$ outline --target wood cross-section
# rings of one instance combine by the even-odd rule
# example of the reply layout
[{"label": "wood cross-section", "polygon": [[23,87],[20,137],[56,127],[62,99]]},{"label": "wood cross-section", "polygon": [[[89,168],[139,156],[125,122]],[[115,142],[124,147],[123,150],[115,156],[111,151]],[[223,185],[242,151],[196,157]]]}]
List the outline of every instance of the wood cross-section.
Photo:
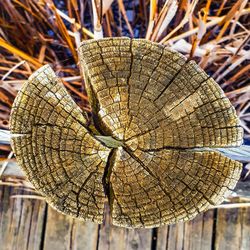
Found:
[{"label": "wood cross-section", "polygon": [[190,219],[198,213],[222,202],[235,186],[241,171],[241,164],[224,156],[212,148],[221,147],[233,147],[241,145],[243,132],[233,106],[224,94],[219,85],[192,61],[188,61],[184,56],[161,45],[141,39],[117,38],[84,41],[79,48],[80,65],[85,78],[87,92],[93,112],[93,125],[85,113],[77,106],[51,68],[47,65],[36,71],[22,87],[15,100],[11,115],[12,146],[18,162],[34,186],[54,208],[62,212],[81,219],[102,223],[105,203],[109,204],[113,224],[126,227],[154,227]]}]

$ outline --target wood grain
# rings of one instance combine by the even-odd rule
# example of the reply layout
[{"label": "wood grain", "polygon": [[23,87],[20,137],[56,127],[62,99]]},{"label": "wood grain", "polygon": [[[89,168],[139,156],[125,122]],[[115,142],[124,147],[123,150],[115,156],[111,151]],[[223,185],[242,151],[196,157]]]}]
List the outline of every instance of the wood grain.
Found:
[{"label": "wood grain", "polygon": [[[44,200],[30,199],[20,196],[14,198],[13,195],[22,195],[33,194],[20,188],[0,185],[0,249],[3,250],[39,250],[49,250],[53,249],[72,250],[97,250],[117,250],[177,250],[181,249],[186,250],[210,250],[214,249],[225,250],[248,250],[250,247],[250,207],[240,208],[210,210],[199,215],[191,221],[179,223],[175,225],[164,226],[156,229],[129,229],[117,227],[110,224],[108,211],[105,211],[106,214],[105,225],[98,225],[92,222],[83,222],[68,216],[59,213],[49,206],[47,206]],[[153,236],[153,230],[156,230],[155,239],[156,244],[152,244]]]},{"label": "wood grain", "polygon": [[102,224],[104,216],[104,207],[109,204],[112,224],[118,226],[129,228],[150,228],[190,220],[199,213],[219,204],[229,195],[239,179],[242,165],[238,162],[224,156],[213,148],[218,147],[233,147],[240,146],[242,142],[242,130],[234,108],[217,83],[210,77],[193,61],[189,61],[182,55],[162,45],[142,39],[132,39],[121,37],[84,41],[79,48],[80,65],[85,77],[88,96],[92,107],[92,118],[88,118],[87,114],[78,107],[50,66],[46,65],[37,70],[22,87],[13,104],[10,118],[11,144],[17,160],[29,180],[51,206],[63,213],[84,220]]}]

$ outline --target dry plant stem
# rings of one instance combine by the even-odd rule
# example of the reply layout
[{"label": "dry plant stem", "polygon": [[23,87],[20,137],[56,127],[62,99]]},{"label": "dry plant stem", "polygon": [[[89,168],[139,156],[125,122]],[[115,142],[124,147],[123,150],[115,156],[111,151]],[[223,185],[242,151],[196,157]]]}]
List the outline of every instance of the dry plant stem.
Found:
[{"label": "dry plant stem", "polygon": [[15,55],[19,56],[23,59],[28,61],[29,62],[30,62],[34,69],[36,69],[42,66],[42,65],[38,60],[31,57],[27,54],[21,51],[15,47],[11,45],[1,38],[0,39],[0,47],[2,47],[4,48]]},{"label": "dry plant stem", "polygon": [[170,0],[172,1],[166,1],[160,13],[155,26],[154,29],[153,33],[150,40],[152,41],[156,41],[160,37],[162,33],[167,27],[173,18],[176,12],[178,7],[176,1],[174,0]]},{"label": "dry plant stem", "polygon": [[[199,28],[197,27],[193,29],[176,36],[172,38],[168,37],[163,38],[160,42],[161,43],[167,44],[168,43],[172,43],[190,36],[198,32]],[[221,16],[223,17],[218,17],[211,21],[207,23],[206,24],[206,29],[207,29],[219,24],[225,17],[226,16]],[[250,13],[250,8],[246,8],[248,9],[243,9],[241,13],[240,14],[239,12],[240,16],[246,15]]]},{"label": "dry plant stem", "polygon": [[82,100],[88,100],[88,97],[71,86],[68,82],[64,81],[63,80],[63,84],[69,89],[73,92],[75,93],[80,97],[81,97]]},{"label": "dry plant stem", "polygon": [[240,17],[240,14],[244,8],[245,8],[249,1],[250,0],[243,0],[242,4],[240,6],[239,10],[235,16],[235,19],[231,27],[230,32],[230,36],[233,37],[233,35],[235,32],[236,25]]},{"label": "dry plant stem", "polygon": [[12,158],[13,154],[14,154],[13,151],[11,151],[8,156],[6,161],[2,164],[2,166],[0,170],[0,178],[1,180],[1,176],[2,176],[4,172],[7,167],[8,163],[8,160]]},{"label": "dry plant stem", "polygon": [[249,92],[250,90],[250,85],[244,87],[231,91],[226,93],[226,95],[230,98],[235,95],[241,94],[247,92]]},{"label": "dry plant stem", "polygon": [[119,8],[127,25],[129,31],[132,38],[134,37],[133,30],[128,20],[125,8],[123,2],[123,0],[118,0]]},{"label": "dry plant stem", "polygon": [[245,66],[244,68],[242,68],[234,75],[221,86],[226,87],[224,86],[229,85],[233,83],[239,78],[243,75],[247,73],[248,72],[250,72],[250,65]]},{"label": "dry plant stem", "polygon": [[204,20],[202,21],[206,22],[207,21],[207,17],[209,13],[210,8],[212,1],[213,0],[207,0],[207,1],[204,11],[205,17],[204,15]]},{"label": "dry plant stem", "polygon": [[19,1],[18,0],[14,0],[12,1],[20,6],[33,16],[37,18],[38,19],[40,19],[40,17],[33,12],[25,5]]},{"label": "dry plant stem", "polygon": [[[199,19],[198,31],[193,41],[192,46],[190,53],[189,58],[192,58],[194,54],[196,49],[200,42],[206,32],[206,28],[205,23],[206,25],[207,13],[205,8],[204,10],[202,10],[198,13]],[[208,1],[209,5],[211,2],[212,1]],[[207,4],[207,8],[209,8],[208,6]],[[203,15],[201,14],[202,12],[203,14]]]},{"label": "dry plant stem", "polygon": [[240,11],[237,10],[239,10],[241,5],[245,3],[241,1],[243,0],[238,0],[222,21],[219,24],[219,26],[223,26],[222,27],[217,37],[216,36],[216,41],[219,41],[222,37],[227,29],[233,17],[236,15],[239,17],[239,16]]},{"label": "dry plant stem", "polygon": [[211,209],[219,208],[219,209],[221,208],[226,209],[241,208],[249,207],[250,205],[250,203],[249,203],[243,202],[245,203],[236,203],[224,204],[220,204],[222,205],[212,207]]},{"label": "dry plant stem", "polygon": [[13,199],[19,198],[24,199],[32,199],[41,200],[45,200],[45,198],[41,196],[37,195],[11,195],[10,198]]},{"label": "dry plant stem", "polygon": [[[250,35],[248,34],[247,33],[245,39],[243,39],[241,44],[239,46],[235,52],[233,56],[227,58],[227,59],[215,72],[212,77],[216,79],[216,81],[219,81],[221,79],[237,66],[239,65],[246,60],[250,60],[250,52],[248,51],[242,51],[243,48],[249,39]],[[226,70],[225,69],[230,63],[230,67]],[[225,71],[221,74],[219,74],[223,71]],[[240,56],[242,57],[238,58],[240,54]],[[225,86],[225,83],[224,85],[221,86]],[[231,48],[234,49],[236,48]],[[229,47],[228,48],[229,50]]]},{"label": "dry plant stem", "polygon": [[[95,0],[92,0],[93,17],[94,33],[94,38],[97,39],[103,38],[103,31],[100,18],[98,14],[98,11],[99,9],[97,9],[96,2]],[[100,6],[98,7],[100,8]]]},{"label": "dry plant stem", "polygon": [[14,66],[2,77],[1,81],[3,81],[16,69],[20,66],[24,64],[25,62],[26,61],[22,61],[20,62]]},{"label": "dry plant stem", "polygon": [[223,0],[222,4],[221,4],[219,9],[218,10],[216,14],[216,16],[220,16],[221,13],[225,5],[228,0]]},{"label": "dry plant stem", "polygon": [[185,25],[188,21],[194,10],[194,9],[198,2],[198,0],[193,0],[185,14],[184,18],[181,20],[180,24],[176,27],[164,38],[160,41],[160,43],[164,43],[174,34]]},{"label": "dry plant stem", "polygon": [[167,14],[169,3],[169,1],[166,1],[163,7],[157,17],[157,20],[155,17],[153,28],[152,26],[153,31],[150,37],[150,39],[151,41],[155,41],[156,37],[163,22],[165,17]]},{"label": "dry plant stem", "polygon": [[[235,53],[235,55],[240,54],[240,53],[243,48],[247,43],[250,39],[250,31],[248,31],[246,37],[245,37]],[[245,51],[244,52],[245,54]]]},{"label": "dry plant stem", "polygon": [[20,176],[14,176],[13,174],[13,177],[7,176],[10,177],[5,179],[10,179],[11,177],[12,181],[10,180],[0,180],[0,185],[3,186],[8,186],[19,187],[28,191],[34,191],[34,189],[30,188],[31,189],[26,188],[25,183],[23,183],[23,178]]},{"label": "dry plant stem", "polygon": [[239,116],[243,115],[250,107],[250,101],[240,112]]},{"label": "dry plant stem", "polygon": [[250,130],[244,122],[242,122],[241,125],[244,129],[244,130],[248,132],[248,134],[250,134]]},{"label": "dry plant stem", "polygon": [[156,38],[156,41],[158,41],[160,37],[161,37],[163,32],[165,31],[172,20],[176,14],[177,13],[178,5],[176,0],[172,0],[168,6],[168,9],[164,19],[162,23],[162,25],[161,25]]},{"label": "dry plant stem", "polygon": [[80,27],[82,26],[78,23],[76,23],[74,18],[71,18],[69,17],[64,13],[58,9],[56,9],[57,13],[64,19],[70,23],[75,25],[77,29],[81,29],[83,33],[87,35],[91,38],[94,38],[94,34],[90,31],[87,29],[83,27]]},{"label": "dry plant stem", "polygon": [[106,14],[106,13],[109,9],[111,6],[111,4],[115,1],[113,0],[103,0],[103,4],[102,2],[103,6],[103,15]]},{"label": "dry plant stem", "polygon": [[145,37],[148,41],[150,38],[154,27],[154,23],[157,7],[157,2],[159,1],[155,0],[150,0],[150,14],[148,26],[146,34],[146,37]]},{"label": "dry plant stem", "polygon": [[38,61],[41,63],[43,63],[45,58],[45,55],[47,47],[46,45],[42,45],[42,46],[39,53]]},{"label": "dry plant stem", "polygon": [[70,36],[69,37],[68,31],[65,25],[60,16],[57,12],[57,10],[54,4],[52,3],[48,4],[48,5],[54,13],[57,21],[58,28],[61,33],[62,37],[64,38],[67,43],[70,50],[74,58],[75,62],[77,62],[78,58],[76,51]]},{"label": "dry plant stem", "polygon": [[237,67],[241,65],[245,60],[250,60],[250,51],[246,51],[245,55],[242,56],[237,59],[231,64],[230,65],[224,72],[219,75],[216,79],[217,82],[220,82],[222,78],[223,78],[233,70]]},{"label": "dry plant stem", "polygon": [[105,15],[106,19],[105,17],[106,23],[106,29],[107,35],[108,37],[112,37],[112,33],[110,19],[110,11],[108,10]]}]

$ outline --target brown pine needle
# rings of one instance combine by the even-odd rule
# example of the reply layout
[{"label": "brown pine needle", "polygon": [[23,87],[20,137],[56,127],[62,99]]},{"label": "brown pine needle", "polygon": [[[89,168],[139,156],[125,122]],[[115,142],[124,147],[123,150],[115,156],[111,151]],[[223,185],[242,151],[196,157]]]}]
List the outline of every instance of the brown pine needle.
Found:
[{"label": "brown pine needle", "polygon": [[11,53],[15,55],[17,55],[21,57],[23,59],[31,63],[32,65],[33,63],[34,68],[38,68],[42,66],[42,65],[37,59],[32,57],[20,50],[6,42],[4,39],[0,38],[0,47],[2,47],[9,51]]}]

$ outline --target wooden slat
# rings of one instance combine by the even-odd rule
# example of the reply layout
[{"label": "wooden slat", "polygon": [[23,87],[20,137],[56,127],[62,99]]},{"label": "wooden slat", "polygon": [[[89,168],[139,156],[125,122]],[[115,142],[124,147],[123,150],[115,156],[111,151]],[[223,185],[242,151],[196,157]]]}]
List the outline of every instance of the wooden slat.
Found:
[{"label": "wooden slat", "polygon": [[241,249],[242,235],[242,228],[243,218],[242,209],[240,208],[232,208],[230,209],[218,209],[218,214],[216,224],[216,230],[215,249],[221,250],[219,249],[234,249],[236,250]]},{"label": "wooden slat", "polygon": [[241,248],[244,249],[250,249],[250,209],[249,207],[247,208],[242,208],[242,215],[243,213],[242,220],[242,237]]},{"label": "wooden slat", "polygon": [[127,249],[131,250],[135,249],[140,250],[147,250],[151,249],[152,230],[150,229],[129,229],[131,230],[127,230],[126,243],[127,241]]},{"label": "wooden slat", "polygon": [[65,250],[69,249],[72,245],[71,231],[72,229],[72,219],[69,217],[55,211],[53,208],[49,207],[48,210],[48,214],[46,224],[46,230],[44,242],[44,249],[56,249]]},{"label": "wooden slat", "polygon": [[[218,209],[218,214],[216,222],[216,230],[215,249],[233,249],[237,250],[238,249],[242,250],[246,249],[250,249],[250,207],[242,207],[240,208]],[[248,202],[248,199],[244,200],[245,199],[235,199],[241,202]]]},{"label": "wooden slat", "polygon": [[190,249],[195,250],[208,250],[212,249],[212,244],[213,226],[213,222],[214,214],[213,210],[210,210],[202,214],[200,214],[194,219],[185,223],[184,233],[183,240],[183,249],[186,250]]},{"label": "wooden slat", "polygon": [[167,246],[167,242],[169,233],[169,226],[164,226],[157,229],[157,236],[156,249],[159,250],[165,250]]},{"label": "wooden slat", "polygon": [[177,223],[179,224],[171,225],[169,227],[169,231],[167,245],[167,250],[175,250],[183,249],[183,245],[184,227],[185,229],[184,223]]},{"label": "wooden slat", "polygon": [[152,229],[127,229],[118,227],[111,225],[110,224],[110,217],[108,211],[108,209],[106,209],[106,213],[105,224],[100,226],[99,235],[99,240],[98,249],[101,250],[105,249],[114,250],[118,249],[118,245],[119,246],[119,250],[150,250],[151,248]]},{"label": "wooden slat", "polygon": [[216,223],[215,212],[216,211],[211,209],[204,213],[203,214],[203,218],[202,239],[201,243],[202,241],[201,249],[204,250],[209,250],[213,248],[213,231],[214,223]]},{"label": "wooden slat", "polygon": [[95,223],[89,222],[83,222],[75,220],[74,219],[75,225],[75,232],[72,243],[73,246],[72,249],[77,250],[81,250],[87,248],[85,249],[91,250],[95,250],[97,249],[98,235],[98,227]]},{"label": "wooden slat", "polygon": [[57,249],[63,250],[80,249],[96,249],[97,242],[98,236],[98,227],[96,223],[88,222],[78,221],[68,216],[66,216],[49,207],[48,209],[48,213],[46,225],[46,230],[44,242],[44,250]]},{"label": "wooden slat", "polygon": [[[83,222],[61,214],[49,206],[42,200],[31,199],[13,195],[32,194],[18,187],[13,187],[0,185],[0,250],[6,250],[23,249],[34,250],[38,249],[51,250],[63,249],[70,250],[78,250],[82,249],[95,250],[97,249],[102,250],[106,249],[113,250],[119,249],[124,250],[163,250],[167,249],[172,250],[209,250],[213,249],[224,250],[250,250],[250,207],[235,208],[211,210],[197,216],[194,220],[180,224],[161,227],[156,230],[148,229],[128,229],[116,227],[111,225],[109,216],[106,217],[105,224],[100,226],[91,222]],[[152,237],[154,234],[156,242],[152,242]]]},{"label": "wooden slat", "polygon": [[126,235],[126,229],[121,228],[113,226],[110,225],[110,220],[109,211],[107,207],[105,213],[106,215],[104,223],[104,224],[99,226],[99,240],[98,249],[109,249],[111,250],[116,249],[118,243],[120,250],[126,249],[126,243],[125,239]]},{"label": "wooden slat", "polygon": [[11,191],[11,188],[9,187],[0,186],[1,192],[0,214],[0,246],[3,246],[3,250],[8,249],[10,249],[10,245],[8,241],[7,242],[7,237],[8,231],[11,225],[11,209],[9,199]]},{"label": "wooden slat", "polygon": [[29,241],[29,248],[27,249],[33,250],[37,249],[41,249],[42,244],[43,244],[42,240],[43,240],[42,236],[43,234],[44,224],[46,223],[45,218],[45,212],[47,208],[48,205],[44,202],[46,201],[37,200],[33,200],[33,206],[32,221],[30,225],[30,233],[31,235]]},{"label": "wooden slat", "polygon": [[21,250],[22,249],[28,249],[29,240],[29,236],[30,230],[29,231],[31,220],[32,208],[29,203],[29,200],[20,198],[18,198],[12,199],[11,197],[12,211],[12,212],[10,228],[8,231],[8,235],[7,239],[6,239],[8,243],[11,243],[12,249],[15,249],[15,246],[19,246]]},{"label": "wooden slat", "polygon": [[1,227],[0,240],[2,248],[0,249],[30,249],[34,250],[40,248],[42,237],[41,238],[44,219],[44,210],[46,203],[40,200],[26,199],[19,197],[12,197],[13,194],[23,195],[21,189],[5,186],[0,186],[1,193],[4,195],[1,198],[1,207],[3,208],[0,213],[1,217]]}]

